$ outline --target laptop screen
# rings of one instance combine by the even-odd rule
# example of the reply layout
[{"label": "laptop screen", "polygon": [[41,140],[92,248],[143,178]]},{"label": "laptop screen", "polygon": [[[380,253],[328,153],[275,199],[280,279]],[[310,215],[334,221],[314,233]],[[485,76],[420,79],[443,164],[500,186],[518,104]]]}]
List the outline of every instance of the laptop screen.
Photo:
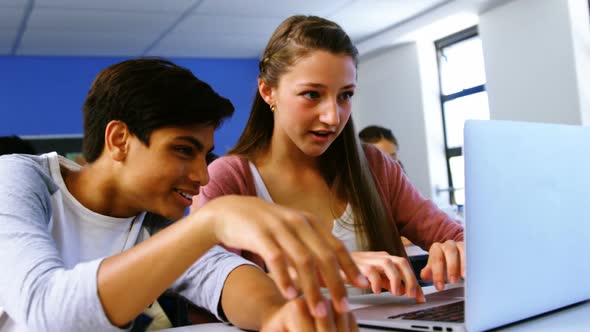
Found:
[{"label": "laptop screen", "polygon": [[510,323],[590,298],[590,285],[587,281],[590,271],[587,255],[590,236],[590,127],[503,121],[483,121],[466,121],[464,153],[465,157],[466,209],[466,321],[468,330],[484,330]]}]

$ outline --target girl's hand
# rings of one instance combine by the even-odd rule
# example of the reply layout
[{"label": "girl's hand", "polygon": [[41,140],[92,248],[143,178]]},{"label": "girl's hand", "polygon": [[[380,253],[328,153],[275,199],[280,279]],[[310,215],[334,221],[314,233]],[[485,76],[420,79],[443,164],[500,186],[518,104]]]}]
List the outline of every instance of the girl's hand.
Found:
[{"label": "girl's hand", "polygon": [[452,240],[448,240],[443,243],[436,243],[432,245],[429,252],[429,256],[427,264],[421,272],[421,278],[424,280],[433,282],[436,289],[440,291],[445,288],[445,280],[447,280],[451,283],[454,284],[458,282],[460,277],[465,279],[465,265],[464,242],[456,242]]},{"label": "girl's hand", "polygon": [[406,295],[411,298],[415,298],[420,303],[425,302],[425,297],[419,284],[409,261],[403,257],[393,256],[386,252],[372,252],[352,252],[351,255],[362,274],[368,278],[371,288],[374,293],[380,293],[383,288],[389,290],[392,294],[397,296]]}]

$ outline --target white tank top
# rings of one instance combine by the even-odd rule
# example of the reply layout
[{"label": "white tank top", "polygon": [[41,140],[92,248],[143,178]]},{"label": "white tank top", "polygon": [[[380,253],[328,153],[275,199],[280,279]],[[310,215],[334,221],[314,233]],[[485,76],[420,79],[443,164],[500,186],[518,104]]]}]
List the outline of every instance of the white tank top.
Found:
[{"label": "white tank top", "polygon": [[[353,223],[352,209],[349,203],[347,206],[343,214],[333,222],[332,233],[334,236],[342,241],[350,252],[355,251],[359,251],[359,247],[356,240]],[[257,196],[269,202],[273,202],[272,198],[269,193],[264,183],[262,178],[255,165],[251,162],[248,163],[253,176],[257,194]]]},{"label": "white tank top", "polygon": [[[354,230],[354,223],[351,206],[348,204],[343,214],[338,218],[334,220],[332,230],[333,235],[344,243],[349,252],[360,251],[356,238]],[[254,180],[257,196],[269,202],[273,202],[272,198],[269,193],[260,174],[255,165],[251,162],[248,163]],[[368,293],[365,290],[356,288],[346,283],[347,292],[349,296]],[[322,291],[326,296],[329,292],[324,287]]]}]

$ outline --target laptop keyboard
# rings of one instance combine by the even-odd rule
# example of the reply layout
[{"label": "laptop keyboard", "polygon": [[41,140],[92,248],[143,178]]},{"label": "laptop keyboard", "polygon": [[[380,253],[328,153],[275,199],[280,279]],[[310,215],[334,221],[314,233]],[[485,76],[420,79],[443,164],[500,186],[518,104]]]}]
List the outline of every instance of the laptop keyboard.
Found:
[{"label": "laptop keyboard", "polygon": [[422,310],[404,314],[393,316],[387,317],[390,319],[397,319],[420,320],[433,321],[456,322],[464,322],[464,301],[458,302]]}]

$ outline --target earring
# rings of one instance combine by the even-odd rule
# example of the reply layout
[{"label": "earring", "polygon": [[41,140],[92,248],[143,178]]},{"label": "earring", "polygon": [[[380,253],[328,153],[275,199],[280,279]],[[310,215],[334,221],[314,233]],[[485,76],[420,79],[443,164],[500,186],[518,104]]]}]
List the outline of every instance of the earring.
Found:
[{"label": "earring", "polygon": [[271,103],[270,108],[271,112],[275,112],[276,108],[276,106],[272,104]]}]

